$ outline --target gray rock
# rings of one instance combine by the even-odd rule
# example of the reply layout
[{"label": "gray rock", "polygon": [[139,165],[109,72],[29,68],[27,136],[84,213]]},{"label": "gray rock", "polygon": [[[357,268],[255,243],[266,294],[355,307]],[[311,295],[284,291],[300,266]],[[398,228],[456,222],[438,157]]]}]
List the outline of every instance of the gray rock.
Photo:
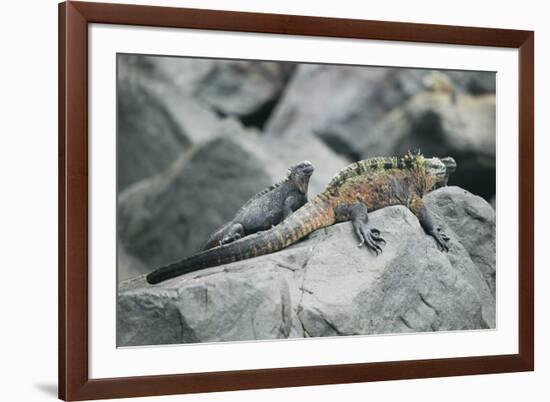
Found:
[{"label": "gray rock", "polygon": [[204,79],[200,82],[195,91],[199,98],[203,100],[224,115],[237,116],[246,124],[261,127],[275,104],[293,69],[293,63],[275,63],[248,61],[223,61],[215,64]]},{"label": "gray rock", "polygon": [[394,154],[403,155],[409,150],[420,150],[426,155],[452,156],[457,160],[458,169],[451,177],[451,183],[456,183],[465,188],[488,199],[495,194],[496,182],[495,170],[496,136],[496,111],[494,95],[469,96],[460,94],[453,97],[451,94],[442,92],[423,92],[411,98],[408,102],[389,113],[373,128],[362,144],[362,159],[373,156]]},{"label": "gray rock", "polygon": [[496,256],[495,252],[496,246],[496,235],[495,231],[496,221],[495,211],[492,205],[486,202],[483,198],[473,195],[467,191],[460,188],[451,186],[428,194],[425,198],[426,205],[439,220],[443,219],[446,225],[450,227],[455,233],[468,252],[472,260],[483,275],[487,284],[493,295],[495,294],[496,280]]},{"label": "gray rock", "polygon": [[366,68],[347,66],[315,65],[302,64],[296,70],[285,91],[283,96],[266,125],[265,130],[272,135],[280,135],[285,134],[294,136],[312,133],[322,138],[328,145],[339,153],[348,156],[357,154],[353,141],[355,137],[363,135],[366,121],[379,119],[388,109],[382,102],[371,102],[371,98],[375,97],[376,86],[383,81],[387,72],[386,68]]},{"label": "gray rock", "polygon": [[[226,275],[211,275],[205,283],[193,281],[176,285],[167,283],[162,290],[150,288],[143,293],[143,288],[125,290],[124,295],[119,297],[118,311],[117,344],[121,346],[169,343],[183,343],[227,341],[233,340],[287,338],[290,332],[291,321],[290,300],[288,285],[277,268],[259,270],[253,275],[245,270]],[[179,314],[182,310],[186,311],[185,316]],[[158,330],[163,332],[159,339]]]},{"label": "gray rock", "polygon": [[452,239],[448,253],[439,252],[433,239],[424,233],[415,216],[404,207],[388,207],[370,214],[372,226],[380,229],[387,242],[383,253],[377,257],[364,248],[358,248],[349,223],[343,223],[318,231],[303,241],[277,253],[200,271],[152,286],[140,277],[119,284],[117,338],[119,346],[305,337],[495,328],[495,298],[484,276],[492,261],[494,270],[494,220],[490,219],[485,201],[459,189],[445,188],[436,191],[425,200],[435,210],[436,218]]},{"label": "gray rock", "polygon": [[271,62],[175,57],[159,57],[139,56],[139,63],[149,66],[150,74],[170,83],[178,89],[199,100],[222,115],[238,117],[247,125],[262,126],[265,119],[273,107],[291,74],[294,68],[294,63]]},{"label": "gray rock", "polygon": [[[363,153],[362,146],[376,124],[389,112],[404,103],[414,95],[427,89],[427,78],[436,73],[432,70],[355,66],[309,65],[301,64],[296,70],[285,91],[283,96],[266,125],[266,130],[273,135],[284,133],[300,134],[310,132],[317,135],[337,152],[353,160],[360,159]],[[444,73],[448,77],[451,87],[459,93],[479,93],[494,92],[496,74],[483,72],[448,71]],[[392,154],[392,150],[385,155]]]},{"label": "gray rock", "polygon": [[123,189],[142,179],[165,169],[189,143],[188,139],[184,136],[171,115],[167,113],[161,101],[155,97],[140,84],[125,80],[119,82],[118,92],[119,102],[118,143],[119,147],[118,168],[118,181],[119,189]]},{"label": "gray rock", "polygon": [[443,147],[458,152],[477,152],[494,156],[495,150],[495,97],[491,95],[477,96],[459,95],[455,98],[447,93],[426,91],[412,97],[407,103],[391,112],[380,121],[363,143],[363,155],[372,156],[379,153],[386,154],[393,152],[404,153],[409,147],[419,144],[430,154],[439,152]]},{"label": "gray rock", "polygon": [[134,183],[164,170],[180,156],[190,145],[205,141],[212,137],[219,124],[219,120],[215,113],[202,106],[188,95],[144,73],[139,73],[135,65],[123,58],[119,59],[118,98],[118,184],[120,191]]},{"label": "gray rock", "polygon": [[299,161],[308,160],[314,165],[315,171],[310,180],[309,191],[308,193],[310,197],[322,192],[332,177],[349,164],[345,158],[336,154],[322,141],[314,135],[305,133],[301,135],[286,135],[277,137],[265,136],[259,137],[257,145],[258,148],[266,151],[266,163],[271,166],[276,167],[277,172],[287,168]]}]

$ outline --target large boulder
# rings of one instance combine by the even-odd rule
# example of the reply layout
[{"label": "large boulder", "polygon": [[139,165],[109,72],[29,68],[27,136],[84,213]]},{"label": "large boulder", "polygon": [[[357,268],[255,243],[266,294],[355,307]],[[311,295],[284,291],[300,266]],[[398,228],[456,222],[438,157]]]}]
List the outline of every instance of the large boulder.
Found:
[{"label": "large boulder", "polygon": [[142,71],[169,83],[224,116],[231,116],[239,118],[246,125],[261,127],[277,101],[294,69],[294,63],[286,62],[271,62],[236,60],[187,58],[183,57],[135,56],[134,63],[143,66]]},{"label": "large boulder", "polygon": [[380,155],[402,155],[411,150],[421,150],[425,155],[452,156],[457,160],[458,169],[451,177],[451,183],[456,183],[474,193],[482,196],[488,200],[495,194],[496,184],[495,168],[496,158],[496,111],[495,96],[490,94],[475,96],[434,91],[426,91],[416,95],[403,105],[390,112],[373,127],[368,136],[365,136],[361,144],[363,158]]},{"label": "large boulder", "polygon": [[495,232],[496,218],[493,205],[486,202],[483,198],[476,196],[458,187],[451,186],[439,191],[435,191],[427,195],[424,200],[437,221],[445,220],[445,224],[453,230],[470,255],[471,260],[475,263],[492,293],[496,295],[496,237]]},{"label": "large boulder", "polygon": [[383,254],[376,256],[363,248],[358,248],[349,223],[338,224],[319,231],[293,246],[273,254],[199,271],[152,286],[141,276],[122,283],[119,287],[117,325],[117,344],[121,346],[200,342],[237,341],[260,339],[480,329],[495,328],[495,297],[487,282],[486,272],[494,267],[495,242],[494,213],[482,199],[457,188],[442,188],[425,199],[436,220],[451,238],[449,253],[438,251],[433,239],[425,234],[415,216],[406,208],[399,206],[384,208],[369,215],[372,226],[380,229],[387,242]]},{"label": "large boulder", "polygon": [[208,140],[218,128],[219,120],[215,113],[204,106],[187,94],[159,80],[155,76],[139,72],[144,68],[141,64],[130,63],[133,59],[128,60],[122,56],[119,60],[119,69],[117,95],[118,99],[118,183],[119,191],[143,179],[163,171],[193,144]]},{"label": "large boulder", "polygon": [[330,181],[332,177],[349,164],[345,158],[336,154],[322,141],[317,137],[311,134],[305,133],[301,135],[285,135],[277,137],[265,136],[258,137],[258,147],[266,151],[266,161],[270,166],[277,167],[276,171],[286,168],[300,161],[308,160],[313,164],[315,171],[310,180],[309,191],[308,193],[310,197],[316,195],[322,191]]},{"label": "large boulder", "polygon": [[[266,125],[266,131],[274,135],[289,133],[296,135],[310,132],[318,136],[337,152],[353,160],[360,159],[363,154],[363,146],[365,139],[370,137],[372,128],[390,111],[403,104],[413,96],[434,86],[439,87],[443,81],[448,89],[460,94],[477,94],[494,92],[495,84],[495,73],[485,72],[450,71],[444,74],[438,71],[418,69],[353,66],[315,65],[301,64],[296,70],[275,110]],[[392,154],[393,150],[386,154]]]},{"label": "large boulder", "polygon": [[320,137],[337,152],[351,159],[358,155],[353,139],[364,134],[364,120],[378,120],[387,110],[388,106],[380,102],[372,102],[371,98],[375,97],[376,87],[384,84],[387,68],[366,68],[347,66],[315,65],[302,64],[296,70],[285,91],[283,96],[266,125],[266,132],[270,135],[290,135],[297,136],[311,133]]},{"label": "large boulder", "polygon": [[[137,183],[121,193],[119,197],[119,238],[126,251],[140,260],[152,270],[157,266],[172,262],[197,251],[202,243],[217,229],[232,218],[236,212],[251,196],[285,177],[288,167],[309,157],[316,169],[310,184],[310,195],[320,192],[336,172],[346,165],[346,161],[335,155],[315,136],[270,138],[262,136],[255,130],[246,129],[236,121],[227,119],[221,124],[213,139],[195,146],[180,156],[166,171]],[[134,276],[144,271],[136,270]]]}]

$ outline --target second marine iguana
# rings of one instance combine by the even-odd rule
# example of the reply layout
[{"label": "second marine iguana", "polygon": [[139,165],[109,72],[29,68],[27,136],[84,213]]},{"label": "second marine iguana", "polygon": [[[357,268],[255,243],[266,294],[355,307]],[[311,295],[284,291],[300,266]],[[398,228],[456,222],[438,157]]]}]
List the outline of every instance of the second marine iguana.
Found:
[{"label": "second marine iguana", "polygon": [[286,177],[281,181],[268,187],[254,196],[240,208],[233,219],[218,230],[202,245],[201,250],[205,250],[235,241],[241,238],[257,232],[266,230],[278,224],[307,202],[307,196],[309,181],[314,169],[310,161],[303,161],[289,168]]},{"label": "second marine iguana", "polygon": [[456,163],[453,158],[425,158],[421,155],[409,154],[403,158],[391,157],[381,157],[362,160],[351,164],[336,175],[322,192],[275,227],[250,235],[239,240],[198,253],[173,264],[158,269],[147,275],[146,279],[152,285],[174,277],[206,268],[255,257],[280,250],[296,242],[316,230],[341,222],[351,220],[354,231],[360,242],[358,246],[365,245],[377,254],[382,251],[381,245],[385,243],[378,230],[370,226],[368,220],[368,212],[394,205],[403,205],[409,208],[418,218],[421,225],[426,233],[434,238],[440,250],[447,251],[449,238],[434,224],[422,200],[423,195],[432,190],[446,185],[450,174],[456,170]]}]

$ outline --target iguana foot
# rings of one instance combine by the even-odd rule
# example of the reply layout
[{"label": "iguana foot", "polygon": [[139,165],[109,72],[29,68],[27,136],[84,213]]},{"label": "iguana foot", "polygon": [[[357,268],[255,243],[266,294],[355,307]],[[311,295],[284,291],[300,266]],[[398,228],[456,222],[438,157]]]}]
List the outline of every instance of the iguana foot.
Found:
[{"label": "iguana foot", "polygon": [[444,232],[442,232],[440,227],[434,225],[433,221],[427,209],[424,206],[417,211],[417,215],[420,223],[426,233],[434,238],[440,251],[450,251],[447,243],[450,239]]},{"label": "iguana foot", "polygon": [[368,210],[366,204],[362,203],[358,203],[351,205],[341,205],[336,212],[338,216],[336,220],[345,219],[348,215],[351,220],[355,233],[360,242],[357,247],[360,247],[366,244],[368,249],[373,250],[377,255],[382,252],[381,244],[386,244],[385,240],[380,236],[380,232],[378,229],[370,228],[368,224]]},{"label": "iguana foot", "polygon": [[221,233],[217,241],[216,245],[219,246],[233,242],[242,238],[245,234],[244,228],[241,223],[233,223],[223,228]]},{"label": "iguana foot", "polygon": [[240,239],[242,237],[240,233],[234,233],[229,235],[228,235],[221,239],[221,240],[218,245],[222,245],[227,244]]},{"label": "iguana foot", "polygon": [[370,228],[365,223],[361,223],[354,226],[356,234],[360,241],[357,247],[361,247],[365,244],[370,249],[374,251],[377,255],[383,251],[380,245],[386,243],[384,239],[380,236],[380,232],[378,229]]},{"label": "iguana foot", "polygon": [[436,241],[438,247],[441,251],[445,251],[448,252],[449,248],[447,242],[451,239],[443,232],[442,232],[440,227],[436,227],[430,234]]}]

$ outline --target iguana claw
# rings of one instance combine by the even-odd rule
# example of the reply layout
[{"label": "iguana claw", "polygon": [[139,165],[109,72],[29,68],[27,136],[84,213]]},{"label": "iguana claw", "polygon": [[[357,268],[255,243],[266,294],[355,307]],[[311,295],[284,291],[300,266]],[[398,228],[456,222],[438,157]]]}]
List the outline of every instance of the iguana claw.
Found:
[{"label": "iguana claw", "polygon": [[448,252],[449,251],[449,247],[447,243],[450,239],[444,232],[442,232],[440,227],[437,227],[431,234],[434,238],[439,249],[439,250]]},{"label": "iguana claw", "polygon": [[226,236],[220,241],[220,245],[230,243],[239,239],[242,237],[240,233],[233,233],[233,234]]},{"label": "iguana claw", "polygon": [[362,247],[365,243],[368,248],[374,251],[377,255],[383,251],[380,245],[386,243],[384,239],[380,235],[380,231],[377,229],[373,229],[369,228],[367,224],[361,223],[355,227],[355,234],[359,237],[360,241],[357,247]]}]

